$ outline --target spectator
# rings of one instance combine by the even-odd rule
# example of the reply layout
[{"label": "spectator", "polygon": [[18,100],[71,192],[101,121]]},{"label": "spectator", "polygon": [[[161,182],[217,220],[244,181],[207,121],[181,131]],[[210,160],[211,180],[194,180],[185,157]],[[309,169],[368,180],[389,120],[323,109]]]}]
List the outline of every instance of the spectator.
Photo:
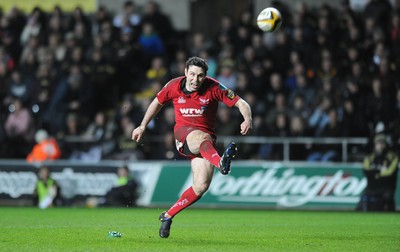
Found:
[{"label": "spectator", "polygon": [[30,104],[31,92],[32,92],[30,83],[28,82],[26,78],[24,78],[18,70],[16,70],[12,72],[11,77],[7,86],[7,96],[4,102],[9,104],[12,100],[17,99],[19,99],[22,103],[26,104]]},{"label": "spectator", "polygon": [[[284,113],[278,112],[275,117],[273,123],[270,125],[269,136],[274,137],[289,137],[290,134],[289,129],[290,126],[288,120],[287,115]],[[272,144],[272,149],[270,153],[269,159],[274,160],[282,160],[283,158],[283,144]]]},{"label": "spectator", "polygon": [[142,33],[139,37],[139,42],[143,48],[143,52],[147,59],[150,60],[156,56],[163,56],[165,52],[165,50],[163,42],[161,38],[155,31],[152,23],[144,23],[143,26]]},{"label": "spectator", "polygon": [[66,120],[62,130],[56,133],[60,143],[60,149],[62,149],[62,158],[69,159],[73,153],[78,152],[85,148],[84,143],[82,143],[77,139],[81,139],[82,135],[82,125],[80,119],[76,113],[67,113]]},{"label": "spectator", "polygon": [[365,157],[363,167],[364,174],[367,179],[367,186],[361,197],[360,201],[357,206],[357,211],[388,211],[395,212],[395,191],[397,182],[398,162],[398,156],[388,148],[387,144],[386,136],[382,134],[377,134],[374,139],[374,149],[372,153]]},{"label": "spectator", "polygon": [[37,205],[40,209],[44,209],[56,206],[62,206],[62,200],[61,195],[60,188],[56,181],[51,177],[49,168],[45,166],[39,167],[38,175],[38,179],[34,193],[33,192],[35,205]]},{"label": "spectator", "polygon": [[188,46],[190,49],[190,55],[199,55],[201,51],[208,50],[210,47],[210,42],[207,41],[203,33],[194,33],[192,36],[190,43],[190,46]]},{"label": "spectator", "polygon": [[88,126],[84,135],[88,136],[93,137],[93,139],[99,142],[111,139],[113,134],[114,129],[114,125],[113,122],[108,120],[106,115],[105,112],[100,111],[96,113],[96,114],[93,122]]},{"label": "spectator", "polygon": [[54,95],[51,99],[49,109],[44,116],[44,121],[50,125],[51,132],[55,132],[59,131],[64,123],[65,117],[68,112],[75,112],[80,115],[80,116],[84,123],[87,117],[93,113],[91,99],[93,95],[91,91],[85,82],[84,77],[78,65],[72,65],[68,75],[60,80],[60,82],[54,92]]},{"label": "spectator", "polygon": [[[182,49],[178,49],[175,53],[174,59],[170,62],[169,67],[169,72],[170,72],[172,77],[174,78],[184,75],[185,61],[186,57],[187,59],[187,54],[186,50]],[[209,64],[211,63],[209,62],[208,62]]]},{"label": "spectator", "polygon": [[116,100],[118,99],[117,94],[117,88],[112,84],[115,71],[114,67],[106,61],[101,50],[95,50],[91,52],[89,63],[87,67],[88,81],[88,89],[93,90],[92,94],[93,96],[94,108],[97,110],[105,110],[110,109],[115,107]]},{"label": "spectator", "polygon": [[124,18],[128,20],[130,26],[134,27],[138,27],[141,21],[141,17],[140,16],[136,11],[136,6],[134,2],[132,1],[126,1],[123,6],[123,11],[114,17],[113,21],[113,25],[118,28],[122,27],[124,22]]},{"label": "spectator", "polygon": [[23,49],[19,41],[19,35],[15,34],[18,33],[10,28],[12,27],[7,25],[9,24],[4,24],[4,22],[8,22],[8,18],[4,17],[2,19],[3,23],[2,26],[4,33],[3,31],[2,38],[2,45],[4,46],[5,50],[15,61],[15,62],[19,62],[21,54]]},{"label": "spectator", "polygon": [[78,6],[78,8],[77,6],[69,17],[69,19],[67,23],[67,30],[70,31],[76,32],[76,34],[74,35],[82,36],[82,38],[87,36],[91,34],[91,28],[90,21],[87,17],[82,8]]},{"label": "spectator", "polygon": [[274,125],[274,123],[278,115],[281,114],[287,115],[289,111],[287,104],[286,97],[281,93],[280,93],[276,95],[275,100],[275,106],[269,109],[268,113],[267,111],[266,121],[268,125]]},{"label": "spectator", "polygon": [[32,12],[28,19],[28,20],[22,32],[20,39],[22,46],[26,45],[31,37],[42,37],[45,30],[44,24],[45,25],[46,24],[45,15],[42,10],[38,7],[35,7]]},{"label": "spectator", "polygon": [[374,126],[381,121],[386,125],[393,119],[393,107],[392,101],[389,95],[383,88],[382,81],[376,77],[372,79],[372,90],[367,95],[366,100],[368,101],[366,104],[366,114],[368,123]]},{"label": "spectator", "polygon": [[164,82],[168,79],[169,75],[168,74],[168,70],[164,63],[164,62],[163,58],[159,57],[156,57],[152,59],[151,66],[146,72],[146,79],[149,81],[157,80],[158,81]]},{"label": "spectator", "polygon": [[275,101],[278,94],[282,94],[286,97],[288,94],[288,93],[287,89],[283,86],[282,77],[278,72],[274,72],[270,75],[269,80],[269,89],[266,95],[265,95],[268,107],[274,106]]},{"label": "spectator", "polygon": [[109,156],[112,159],[128,161],[138,160],[145,158],[137,143],[131,140],[131,134],[135,128],[135,124],[126,116],[121,119],[119,127],[122,128],[122,133],[117,136],[117,143],[115,148]]},{"label": "spectator", "polygon": [[33,143],[34,131],[34,120],[31,114],[27,108],[23,104],[21,100],[15,99],[9,106],[9,113],[5,121],[4,127],[5,131],[8,141],[8,146],[9,158],[25,158],[30,149],[30,148]]},{"label": "spectator", "polygon": [[91,142],[90,146],[88,147],[88,151],[80,151],[72,153],[71,159],[76,160],[80,160],[92,162],[96,162],[100,160],[104,156],[108,156],[115,147],[115,143],[112,138],[114,134],[115,130],[115,126],[114,122],[108,119],[106,115],[103,111],[96,112],[96,114],[93,122],[90,123],[83,134],[83,139],[86,139]]},{"label": "spectator", "polygon": [[[317,144],[312,147],[313,151],[307,158],[308,161],[320,161],[324,162],[329,161],[339,161],[340,145],[332,144],[325,144],[321,145]],[[343,132],[342,124],[338,121],[338,117],[336,109],[332,108],[327,111],[327,122],[323,128],[320,128],[319,135],[317,136],[324,137],[343,137]]]},{"label": "spectator", "polygon": [[101,5],[100,5],[94,15],[91,30],[92,30],[92,34],[93,36],[97,36],[100,35],[102,26],[105,22],[110,22],[111,18],[111,16],[105,6]]},{"label": "spectator", "polygon": [[289,99],[289,104],[292,104],[293,102],[294,97],[301,94],[305,99],[305,102],[307,105],[312,103],[314,96],[314,90],[310,85],[307,79],[304,75],[297,75],[296,78],[296,87],[291,93]]},{"label": "spectator", "polygon": [[63,34],[51,33],[48,38],[48,46],[44,48],[52,53],[57,63],[58,64],[59,64],[65,59],[66,55],[66,49],[65,45],[61,42],[61,37],[59,37]]},{"label": "spectator", "polygon": [[361,113],[357,113],[356,110],[355,106],[352,100],[348,99],[346,99],[343,103],[343,127],[345,130],[346,136],[351,137],[358,137],[367,136],[368,134],[368,130],[366,121],[364,115]]},{"label": "spectator", "polygon": [[134,33],[126,31],[122,31],[120,34],[120,40],[113,45],[115,53],[114,57],[116,73],[115,72],[116,80],[119,86],[120,95],[127,93],[136,92],[140,90],[140,89],[133,80],[141,80],[145,78],[144,70],[149,66],[143,62],[144,58],[141,46],[139,42],[134,39]]},{"label": "spectator", "polygon": [[180,156],[176,149],[176,144],[174,136],[175,135],[171,132],[169,131],[159,137],[162,139],[162,140],[160,144],[158,145],[156,150],[152,150],[152,151],[148,153],[151,155],[147,155],[152,159],[157,160],[162,160],[166,159],[167,160],[171,160],[176,161],[174,160],[184,159],[184,158]]},{"label": "spectator", "polygon": [[58,16],[58,14],[57,14],[49,17],[49,25],[46,32],[48,34],[53,34],[60,37],[61,36],[65,33],[65,30],[63,24],[62,16]]},{"label": "spectator", "polygon": [[28,162],[41,162],[49,160],[56,160],[60,158],[61,156],[61,152],[58,144],[56,140],[48,135],[47,131],[42,129],[39,129],[35,134],[35,138],[36,144],[26,158]]},{"label": "spectator", "polygon": [[102,204],[102,206],[126,207],[131,207],[136,205],[136,201],[138,197],[137,188],[138,190],[138,185],[134,178],[130,174],[129,168],[126,166],[120,166],[117,171],[118,178],[115,185],[106,195],[105,203]]},{"label": "spectator", "polygon": [[253,92],[255,92],[256,95],[258,99],[262,99],[263,98],[263,94],[267,93],[268,87],[266,84],[268,79],[268,75],[267,75],[263,66],[260,62],[255,62],[250,66],[249,79],[249,86]]},{"label": "spectator", "polygon": [[[238,70],[243,72],[250,73],[252,65],[253,65],[256,60],[256,52],[254,48],[250,46],[246,46],[239,55],[237,60],[238,64],[237,68]],[[257,50],[257,56],[259,52]]]},{"label": "spectator", "polygon": [[145,5],[144,8],[144,14],[142,15],[142,19],[141,23],[144,27],[144,24],[149,23],[151,24],[154,29],[154,30],[161,38],[164,41],[168,44],[170,43],[170,39],[174,39],[175,32],[170,20],[171,19],[160,10],[160,6],[154,1],[149,0]]},{"label": "spectator", "polygon": [[291,105],[291,109],[289,113],[290,117],[299,116],[303,119],[302,120],[308,121],[310,114],[309,106],[308,105],[304,97],[300,92],[299,94],[297,94],[293,97],[293,101]]},{"label": "spectator", "polygon": [[223,136],[230,136],[237,135],[237,128],[236,126],[238,121],[235,116],[229,108],[222,106],[218,109],[217,116],[217,122],[219,125],[219,127],[217,127],[217,134]]},{"label": "spectator", "polygon": [[220,83],[224,83],[224,84],[228,89],[235,90],[236,88],[236,84],[237,80],[233,61],[227,59],[221,62],[221,67],[219,73],[216,77],[216,81],[217,79]]},{"label": "spectator", "polygon": [[48,110],[51,98],[53,95],[56,84],[56,74],[51,67],[47,64],[41,64],[38,69],[32,86],[32,90],[33,96],[31,100],[33,105],[37,105],[37,112],[41,118],[44,112]]},{"label": "spectator", "polygon": [[[300,115],[294,115],[294,116],[290,118],[290,122],[289,135],[291,137],[305,137],[309,136],[309,132],[308,132],[306,124],[304,120]],[[290,147],[290,160],[305,160],[309,154],[309,150],[310,146],[307,144],[302,143],[304,144],[291,144]]]},{"label": "spectator", "polygon": [[323,130],[329,122],[329,117],[328,112],[333,106],[332,99],[328,96],[324,96],[319,103],[315,108],[310,117],[308,123],[309,127],[313,130],[315,136],[320,136]]}]

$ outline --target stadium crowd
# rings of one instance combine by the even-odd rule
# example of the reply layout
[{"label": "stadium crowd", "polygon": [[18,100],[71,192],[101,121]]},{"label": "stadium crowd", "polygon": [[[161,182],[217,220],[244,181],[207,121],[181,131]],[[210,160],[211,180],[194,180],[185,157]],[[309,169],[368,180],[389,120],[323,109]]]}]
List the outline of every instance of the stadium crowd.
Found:
[{"label": "stadium crowd", "polygon": [[[343,0],[338,9],[325,4],[313,10],[301,2],[291,8],[277,1],[273,3],[283,14],[283,24],[279,30],[271,34],[261,32],[256,26],[253,10],[244,10],[239,17],[221,16],[218,32],[211,36],[195,31],[176,31],[167,15],[163,13],[156,2],[150,1],[141,7],[128,0],[118,13],[113,14],[101,5],[95,13],[85,13],[79,6],[71,13],[66,13],[57,5],[49,14],[36,7],[28,15],[15,8],[0,15],[0,158],[26,158],[35,143],[34,136],[36,131],[44,129],[60,144],[61,158],[85,160],[116,159],[123,160],[146,159],[178,159],[171,130],[174,123],[172,107],[166,107],[149,126],[144,144],[138,145],[131,140],[131,131],[139,124],[145,110],[154,96],[170,78],[182,75],[187,57],[196,55],[207,59],[209,66],[208,75],[215,78],[249,102],[253,109],[254,126],[253,135],[287,137],[372,137],[379,131],[389,135],[393,145],[397,147],[400,130],[400,0],[393,5],[386,0],[370,0],[361,13],[350,9],[349,1]],[[338,160],[340,156],[335,146],[296,145],[291,148],[292,160]],[[241,145],[240,158],[278,160],[282,158],[282,150],[279,145]],[[221,108],[218,115],[217,135],[239,135],[239,113]]]}]

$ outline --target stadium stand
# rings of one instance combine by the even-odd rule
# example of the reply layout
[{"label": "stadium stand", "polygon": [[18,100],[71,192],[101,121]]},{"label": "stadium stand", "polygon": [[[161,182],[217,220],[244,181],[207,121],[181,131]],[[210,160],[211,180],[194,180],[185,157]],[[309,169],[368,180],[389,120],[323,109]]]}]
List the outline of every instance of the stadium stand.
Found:
[{"label": "stadium stand", "polygon": [[[15,103],[22,102],[22,111],[28,111],[32,118],[31,130],[45,129],[59,141],[63,159],[78,158],[71,153],[86,153],[98,146],[103,151],[98,159],[175,159],[173,137],[164,134],[170,123],[167,108],[150,124],[145,145],[128,144],[127,131],[138,124],[151,99],[169,78],[181,75],[186,57],[196,54],[207,59],[210,65],[210,75],[220,80],[252,104],[254,115],[254,137],[282,137],[282,142],[244,144],[240,158],[271,160],[284,159],[283,140],[287,138],[304,137],[311,140],[316,137],[345,138],[360,137],[372,139],[379,130],[390,136],[393,147],[398,149],[400,124],[400,4],[392,5],[387,1],[370,1],[362,12],[354,12],[344,0],[340,8],[323,5],[311,10],[304,4],[291,9],[280,3],[285,22],[279,30],[272,34],[263,34],[256,27],[252,10],[246,10],[237,20],[222,15],[217,34],[210,36],[197,32],[177,36],[168,16],[152,0],[136,12],[111,13],[102,5],[93,13],[85,13],[78,6],[72,13],[66,13],[58,5],[48,14],[37,7],[26,15],[16,8],[6,13],[0,13],[0,157],[22,159],[26,157],[34,143],[30,132],[22,136],[6,121],[16,112]],[[339,161],[343,159],[340,142],[331,145],[303,142],[290,147],[295,160]],[[233,136],[239,132],[223,126],[230,116],[230,121],[239,120],[239,114],[222,112],[219,119],[221,134]],[[362,156],[362,145],[350,144],[349,151],[355,153],[349,161],[359,161]],[[98,113],[104,116],[102,127],[95,123],[95,117]],[[125,156],[127,148],[135,154]],[[91,130],[91,135],[84,135],[85,129]],[[146,144],[156,140],[157,145]],[[159,150],[151,152],[155,145]]]}]

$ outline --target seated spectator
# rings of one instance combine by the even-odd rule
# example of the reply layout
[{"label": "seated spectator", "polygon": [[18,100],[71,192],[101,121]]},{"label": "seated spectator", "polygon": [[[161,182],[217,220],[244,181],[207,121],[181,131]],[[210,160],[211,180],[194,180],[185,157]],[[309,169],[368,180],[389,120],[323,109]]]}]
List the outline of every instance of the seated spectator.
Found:
[{"label": "seated spectator", "polygon": [[391,121],[394,115],[394,105],[389,92],[385,91],[382,86],[384,86],[382,82],[377,76],[372,79],[372,87],[371,91],[367,94],[366,103],[366,116],[369,124],[373,125],[375,126],[380,120],[386,124]]},{"label": "seated spectator", "polygon": [[176,148],[176,144],[174,136],[174,134],[170,131],[159,137],[163,138],[162,139],[162,142],[158,144],[156,150],[152,149],[149,151],[147,150],[148,155],[151,159],[160,160],[174,160],[183,159],[183,158],[178,152]]},{"label": "seated spectator", "polygon": [[118,28],[121,28],[123,25],[123,20],[126,18],[131,26],[136,27],[134,26],[139,26],[141,19],[140,15],[136,12],[136,6],[134,2],[132,1],[126,1],[123,6],[123,8],[122,12],[116,15],[113,20],[113,25]]},{"label": "seated spectator", "polygon": [[[289,137],[290,132],[289,131],[289,124],[287,116],[283,113],[279,112],[280,113],[277,113],[272,124],[271,123],[270,129],[269,136],[274,137]],[[269,159],[274,160],[282,160],[283,158],[284,147],[283,144],[272,144],[272,149],[270,154]]]},{"label": "seated spectator", "polygon": [[332,99],[328,96],[324,96],[315,108],[310,117],[308,121],[308,124],[310,128],[314,131],[314,135],[316,136],[320,136],[322,131],[329,122],[329,120],[328,111],[333,107],[332,103]]},{"label": "seated spectator", "polygon": [[34,145],[33,150],[28,154],[27,158],[26,158],[28,162],[41,162],[49,160],[55,160],[60,158],[61,154],[61,152],[58,144],[56,140],[48,135],[47,131],[43,129],[39,129],[35,134],[35,137],[36,145]]},{"label": "seated spectator", "polygon": [[54,88],[57,81],[56,78],[56,73],[52,69],[50,65],[46,64],[41,64],[38,69],[36,75],[34,82],[32,84],[32,91],[33,95],[32,104],[37,106],[39,115],[40,116],[49,109],[49,104],[54,91]]},{"label": "seated spectator", "polygon": [[289,113],[290,117],[299,116],[301,116],[302,119],[306,121],[308,121],[310,114],[309,106],[308,105],[305,100],[304,96],[300,93],[298,94],[296,94],[293,98],[291,106],[291,109]]},{"label": "seated spectator", "polygon": [[127,166],[120,166],[117,171],[118,177],[116,184],[110,191],[108,191],[105,197],[105,202],[101,205],[104,206],[127,207],[135,206],[138,195],[137,191],[138,185],[134,178],[130,174],[130,172]]},{"label": "seated spectator", "polygon": [[275,96],[275,106],[269,109],[268,113],[266,115],[266,121],[268,125],[274,125],[276,119],[279,114],[282,114],[287,115],[289,111],[288,107],[287,106],[286,98],[283,93],[280,93]]},{"label": "seated spectator", "polygon": [[[290,137],[305,137],[309,136],[309,134],[304,118],[299,115],[294,115],[294,116],[290,118],[289,138]],[[310,146],[307,144],[291,144],[289,148],[290,148],[290,160],[305,160],[308,154]]]},{"label": "seated spectator", "polygon": [[[278,72],[274,72],[270,75],[269,80],[269,89],[267,93],[264,96],[267,103],[268,107],[275,106],[276,96],[279,94],[283,94],[283,96],[287,97],[288,92],[286,88],[284,86],[282,80],[281,74],[277,73]],[[257,92],[257,89],[253,91]]]},{"label": "seated spectator", "polygon": [[85,134],[84,132],[84,136],[92,137],[96,140],[99,141],[111,139],[113,132],[114,128],[114,124],[110,121],[108,120],[106,115],[105,112],[100,111],[96,113],[94,120],[87,128]]},{"label": "seated spectator", "polygon": [[[210,54],[208,50],[201,50],[199,53],[199,57],[200,57],[206,60],[208,65],[207,76],[214,78],[216,77],[217,67],[217,62],[215,58],[211,55]],[[182,76],[184,73],[183,71],[183,73]]]},{"label": "seated spectator", "polygon": [[85,148],[84,143],[76,140],[81,138],[82,130],[82,124],[78,114],[74,113],[69,113],[66,117],[66,122],[61,131],[57,132],[57,139],[59,139],[62,158],[66,158],[66,159],[70,158],[71,154],[77,151],[81,150]]},{"label": "seated spectator", "polygon": [[363,113],[358,113],[356,108],[352,100],[348,99],[346,99],[343,103],[343,127],[347,136],[352,137],[362,137],[368,135],[368,130],[366,121]]},{"label": "seated spectator", "polygon": [[54,133],[62,129],[65,119],[66,114],[70,112],[74,112],[80,115],[82,120],[89,116],[92,112],[92,107],[91,98],[93,95],[87,84],[84,80],[84,76],[79,66],[75,65],[70,68],[69,75],[62,79],[55,90],[49,106],[44,116],[44,121],[50,125],[51,132]]},{"label": "seated spectator", "polygon": [[6,103],[11,103],[14,98],[16,98],[20,100],[25,104],[29,104],[30,103],[31,89],[31,83],[25,78],[24,78],[18,70],[16,70],[12,72],[12,73],[7,86],[7,96],[4,101]]},{"label": "seated spectator", "polygon": [[304,75],[299,75],[297,76],[296,77],[296,88],[293,90],[292,91],[289,98],[289,104],[292,104],[293,102],[294,97],[297,95],[302,95],[305,99],[305,101],[307,105],[312,103],[314,96],[314,90],[310,85],[307,79]]},{"label": "seated spectator", "polygon": [[44,32],[45,29],[44,24],[46,23],[45,16],[44,12],[38,7],[35,7],[32,11],[31,15],[30,15],[26,24],[22,32],[20,39],[20,41],[22,45],[26,45],[27,44],[30,37],[37,36],[42,36]]},{"label": "seated spectator", "polygon": [[189,53],[191,54],[189,55],[199,55],[201,51],[207,50],[210,48],[210,44],[205,37],[205,36],[203,33],[199,32],[192,34],[190,41],[190,45],[188,46],[190,49]]},{"label": "seated spectator", "polygon": [[237,125],[239,124],[235,116],[230,109],[229,109],[225,106],[220,106],[217,112],[217,122],[219,126],[217,128],[217,135],[226,136],[233,136],[238,134]]},{"label": "seated spectator", "polygon": [[82,136],[82,138],[88,140],[90,144],[89,143],[88,151],[79,151],[72,153],[71,158],[73,160],[79,160],[95,162],[101,160],[104,155],[108,155],[114,147],[115,144],[112,138],[115,130],[115,125],[112,121],[107,119],[106,113],[101,111],[96,113],[94,120],[92,123],[91,122]]},{"label": "seated spectator", "polygon": [[182,48],[179,48],[175,53],[173,58],[168,65],[169,66],[169,70],[172,76],[171,77],[175,78],[179,76],[183,76],[184,74],[184,72],[186,60],[188,58],[186,50]]},{"label": "seated spectator", "polygon": [[90,56],[87,73],[88,75],[88,84],[91,86],[88,88],[92,90],[94,107],[98,110],[104,110],[114,108],[117,97],[117,91],[116,86],[110,83],[113,83],[115,70],[113,66],[106,61],[101,50],[94,50]]},{"label": "seated spectator", "polygon": [[156,33],[160,36],[162,40],[167,42],[168,44],[169,40],[172,40],[177,38],[173,36],[175,32],[171,22],[170,17],[164,14],[161,9],[158,3],[155,1],[149,0],[145,5],[143,9],[142,21],[141,24],[143,25],[146,23],[151,23]]},{"label": "seated spectator", "polygon": [[166,66],[165,65],[164,60],[160,57],[156,57],[152,59],[151,66],[146,72],[146,78],[148,81],[157,80],[165,82],[169,77],[168,76],[168,70]]},{"label": "seated spectator", "polygon": [[[338,161],[340,156],[340,150],[341,146],[336,144],[317,144],[312,147],[313,151],[308,157],[308,161],[320,161],[324,162],[329,161]],[[344,137],[344,130],[342,126],[341,122],[338,121],[338,115],[336,109],[332,108],[327,112],[327,123],[321,128],[318,136],[323,137]]]},{"label": "seated spectator", "polygon": [[62,206],[62,199],[61,197],[60,188],[55,180],[51,177],[49,168],[45,166],[39,167],[38,179],[35,190],[33,194],[34,198],[34,202],[39,208],[44,209],[51,207],[58,206]]},{"label": "seated spectator", "polygon": [[236,84],[237,80],[234,62],[228,59],[221,62],[221,68],[217,76],[216,75],[216,80],[217,80],[224,85],[229,89],[234,90],[236,89]]},{"label": "seated spectator", "polygon": [[165,48],[162,40],[159,35],[155,32],[153,25],[150,23],[143,23],[142,33],[139,37],[139,42],[143,48],[143,52],[147,59],[150,60],[154,57],[159,56],[163,56],[165,52]]},{"label": "seated spectator", "polygon": [[131,140],[131,136],[134,129],[136,128],[134,123],[126,116],[123,116],[120,122],[120,126],[122,129],[122,133],[117,137],[117,141],[115,149],[112,152],[109,157],[112,159],[129,161],[136,160],[144,158],[143,152],[139,149],[137,142]]},{"label": "seated spectator", "polygon": [[34,120],[31,114],[27,108],[23,104],[20,99],[15,99],[13,103],[9,107],[10,112],[7,117],[4,126],[5,131],[8,141],[8,146],[9,158],[25,158],[31,147],[33,143],[33,139],[35,131],[34,128]]},{"label": "seated spectator", "polygon": [[261,100],[264,96],[264,94],[268,92],[268,86],[266,85],[268,81],[268,76],[261,62],[255,62],[250,66],[249,79],[249,87],[253,92],[254,90],[256,95],[259,100]]}]

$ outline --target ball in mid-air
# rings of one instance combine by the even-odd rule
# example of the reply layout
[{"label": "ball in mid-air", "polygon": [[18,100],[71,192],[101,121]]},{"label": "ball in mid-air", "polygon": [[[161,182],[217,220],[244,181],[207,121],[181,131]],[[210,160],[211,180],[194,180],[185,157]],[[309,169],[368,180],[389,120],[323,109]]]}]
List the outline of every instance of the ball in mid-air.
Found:
[{"label": "ball in mid-air", "polygon": [[257,18],[257,24],[260,29],[265,32],[272,32],[278,29],[279,29],[280,26],[282,22],[282,19],[281,14],[278,9],[272,7],[268,7],[261,11]]}]

